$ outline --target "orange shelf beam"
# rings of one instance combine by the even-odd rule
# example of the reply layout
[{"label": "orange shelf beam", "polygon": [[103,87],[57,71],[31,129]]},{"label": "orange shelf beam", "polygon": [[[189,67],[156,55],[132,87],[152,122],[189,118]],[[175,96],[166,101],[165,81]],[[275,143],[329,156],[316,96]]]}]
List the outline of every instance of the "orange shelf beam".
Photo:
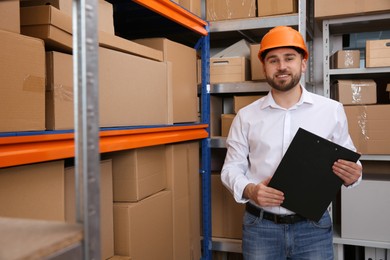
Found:
[{"label": "orange shelf beam", "polygon": [[[20,136],[4,137],[0,138],[0,168],[47,161],[74,157],[75,147],[73,132],[68,134],[54,134],[27,136]],[[161,127],[153,128],[145,128],[126,130],[112,130],[100,132],[100,153],[124,150],[156,145],[172,143],[190,140],[202,139],[208,137],[206,129],[207,125],[202,124],[198,125]]]},{"label": "orange shelf beam", "polygon": [[181,7],[177,4],[169,0],[131,0],[163,16],[167,17],[167,18],[176,22],[187,28],[192,30],[201,35],[206,36],[208,33],[205,27],[208,23],[187,10]]}]

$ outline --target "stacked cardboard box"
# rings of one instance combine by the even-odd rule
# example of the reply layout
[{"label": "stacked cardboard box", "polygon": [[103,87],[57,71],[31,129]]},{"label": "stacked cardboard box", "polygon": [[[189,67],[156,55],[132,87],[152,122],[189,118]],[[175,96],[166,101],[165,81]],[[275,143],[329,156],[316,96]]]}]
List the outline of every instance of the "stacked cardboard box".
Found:
[{"label": "stacked cardboard box", "polygon": [[377,104],[377,83],[373,80],[361,80],[355,79],[357,80],[337,80],[334,84],[332,91],[332,97],[340,102],[345,105],[352,105],[373,104]]},{"label": "stacked cardboard box", "polygon": [[212,236],[215,237],[237,239],[242,239],[242,220],[245,209],[245,205],[236,203],[234,199],[232,194],[223,186],[219,172],[214,172],[211,176],[211,185],[212,195],[211,193],[212,201],[211,200],[212,208]]},{"label": "stacked cardboard box", "polygon": [[[5,217],[22,218],[57,221],[63,221],[71,223],[76,223],[75,174],[74,167],[65,167],[63,160],[48,162],[0,169],[0,215]],[[106,259],[114,255],[113,224],[112,176],[112,169],[110,160],[101,161],[100,176],[100,209],[101,253],[102,259]]]},{"label": "stacked cardboard box", "polygon": [[386,0],[343,0],[345,1],[331,0],[326,1],[320,0],[315,0],[314,5],[314,14],[316,19],[328,19],[335,18],[348,17],[360,15],[374,14],[379,13],[387,13],[390,9],[390,2]]},{"label": "stacked cardboard box", "polygon": [[246,0],[228,1],[210,0],[206,0],[206,19],[210,21],[226,20],[235,19],[244,19],[256,17],[256,16],[261,17],[296,13],[298,8],[297,0],[278,0],[274,1],[258,0]]},{"label": "stacked cardboard box", "polygon": [[386,104],[380,105],[375,105],[345,106],[344,107],[348,120],[349,131],[352,139],[358,151],[363,154],[390,154],[390,120],[388,115],[390,114],[390,105]]},{"label": "stacked cardboard box", "polygon": [[[113,163],[114,221],[115,255],[129,256],[135,259],[200,259],[200,223],[199,212],[200,198],[198,169],[199,165],[199,144],[195,142],[186,142],[178,144],[154,146],[125,151],[104,154],[104,158],[110,158]],[[152,244],[154,249],[150,250]]]}]

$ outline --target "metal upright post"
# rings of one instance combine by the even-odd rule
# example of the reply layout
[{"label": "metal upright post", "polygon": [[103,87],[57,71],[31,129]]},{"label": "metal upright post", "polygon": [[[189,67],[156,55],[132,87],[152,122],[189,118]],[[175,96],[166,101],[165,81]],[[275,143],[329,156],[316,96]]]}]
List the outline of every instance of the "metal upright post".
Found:
[{"label": "metal upright post", "polygon": [[[211,259],[211,251],[212,247],[211,230],[211,162],[210,139],[210,93],[209,60],[210,56],[209,52],[210,48],[210,37],[208,33],[206,36],[202,37],[202,48],[201,52],[202,72],[202,80],[201,103],[201,122],[207,125],[208,138],[202,140],[202,180],[202,200],[203,232],[203,253],[202,260]],[[205,27],[209,32],[209,26]]]},{"label": "metal upright post", "polygon": [[84,231],[83,247],[85,260],[100,260],[100,193],[99,188],[100,184],[99,145],[98,80],[98,57],[97,16],[98,0],[73,0],[73,44],[74,100],[75,134],[76,191],[77,221],[83,225]]}]

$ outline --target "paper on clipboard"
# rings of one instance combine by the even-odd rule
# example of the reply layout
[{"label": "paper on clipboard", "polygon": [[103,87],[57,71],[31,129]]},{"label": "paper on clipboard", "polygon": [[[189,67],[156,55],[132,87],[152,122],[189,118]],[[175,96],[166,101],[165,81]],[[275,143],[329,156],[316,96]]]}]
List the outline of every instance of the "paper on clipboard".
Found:
[{"label": "paper on clipboard", "polygon": [[336,160],[341,159],[355,162],[360,158],[360,154],[332,142],[301,128],[300,127],[276,170],[269,184],[269,186],[284,192],[285,199],[282,206],[307,218],[318,222],[331,202],[336,196],[342,185],[342,180],[333,173],[332,166]]}]

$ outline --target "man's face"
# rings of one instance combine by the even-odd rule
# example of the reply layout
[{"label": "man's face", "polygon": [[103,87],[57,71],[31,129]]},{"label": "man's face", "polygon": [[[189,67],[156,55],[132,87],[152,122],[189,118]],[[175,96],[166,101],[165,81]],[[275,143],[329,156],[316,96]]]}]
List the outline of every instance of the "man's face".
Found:
[{"label": "man's face", "polygon": [[306,68],[306,60],[303,59],[301,54],[294,49],[290,48],[277,48],[269,51],[264,59],[264,69],[267,81],[273,89],[284,92],[288,91],[298,85],[302,74]]}]

